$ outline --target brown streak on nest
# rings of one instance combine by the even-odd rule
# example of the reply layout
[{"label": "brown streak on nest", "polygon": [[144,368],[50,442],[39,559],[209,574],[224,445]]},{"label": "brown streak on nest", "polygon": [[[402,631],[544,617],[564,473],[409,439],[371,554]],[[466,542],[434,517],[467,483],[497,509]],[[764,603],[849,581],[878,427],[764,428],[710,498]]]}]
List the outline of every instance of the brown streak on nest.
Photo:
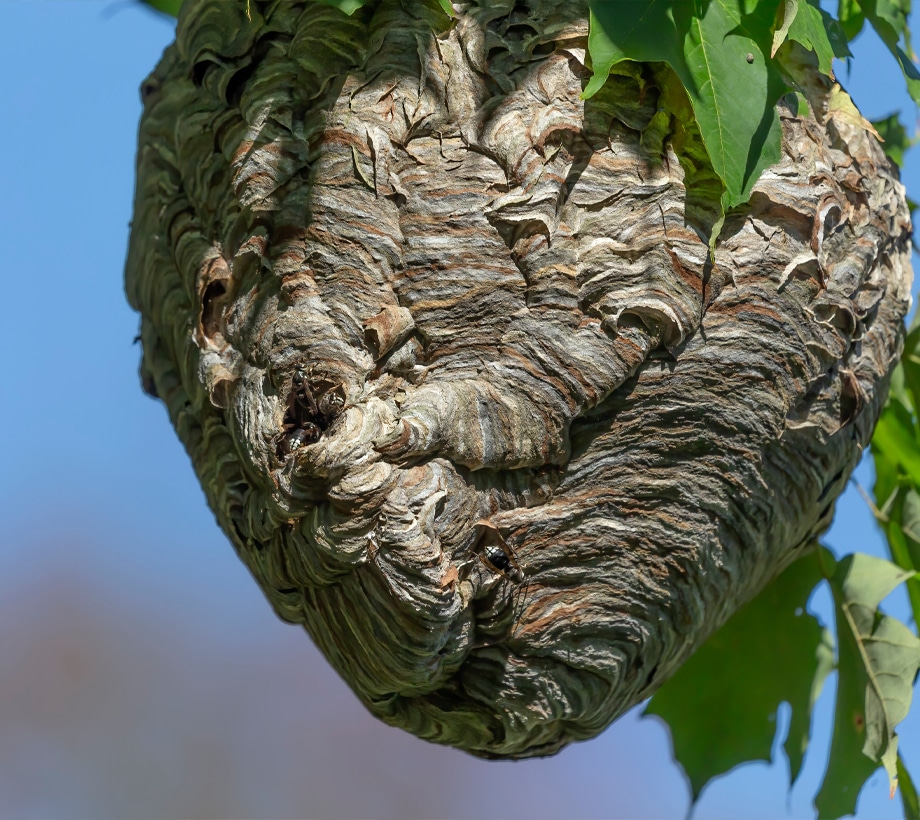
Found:
[{"label": "brown streak on nest", "polygon": [[[749,205],[728,217],[711,265],[705,239],[713,208],[688,191],[682,157],[666,137],[656,157],[639,137],[660,108],[661,71],[629,65],[587,103],[581,101],[587,6],[527,0],[527,16],[540,36],[521,38],[513,2],[464,3],[451,26],[432,3],[415,19],[392,0],[350,17],[322,4],[252,2],[254,23],[222,0],[186,0],[174,45],[148,82],[127,279],[129,299],[142,314],[144,384],[162,395],[219,521],[282,619],[303,625],[369,708],[388,722],[490,758],[550,754],[571,740],[592,736],[662,683],[697,644],[798,554],[800,545],[827,524],[826,511],[869,439],[900,344],[910,285],[910,226],[902,188],[874,140],[848,123],[783,115],[783,160],[759,181]],[[275,442],[310,423],[322,434],[306,446],[279,453]],[[478,521],[502,537],[509,551],[481,561]],[[309,398],[293,385],[297,371],[326,380]],[[812,110],[822,112],[828,88],[810,86]],[[683,145],[700,144],[692,125],[676,123]],[[324,394],[340,389],[335,415],[319,406]]]}]

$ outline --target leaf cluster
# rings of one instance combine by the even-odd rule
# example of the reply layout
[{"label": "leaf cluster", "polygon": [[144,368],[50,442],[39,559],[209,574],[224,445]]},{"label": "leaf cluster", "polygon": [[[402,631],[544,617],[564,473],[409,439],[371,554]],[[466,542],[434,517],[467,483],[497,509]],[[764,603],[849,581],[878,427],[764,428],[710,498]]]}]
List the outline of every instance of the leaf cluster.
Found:
[{"label": "leaf cluster", "polygon": [[747,201],[762,171],[780,160],[781,129],[776,104],[783,95],[802,92],[801,49],[816,68],[833,81],[832,59],[851,57],[847,42],[859,33],[867,20],[878,32],[900,65],[912,97],[920,102],[919,74],[910,59],[912,51],[906,22],[910,0],[840,0],[837,18],[824,11],[816,0],[589,0],[590,14],[589,47],[594,73],[584,92],[588,98],[603,86],[613,67],[623,61],[667,64],[678,78],[689,99],[714,171],[722,182],[721,206],[724,212]]},{"label": "leaf cluster", "polygon": [[[779,705],[787,702],[792,713],[784,750],[789,762],[791,788],[799,774],[810,740],[811,712],[829,672],[837,670],[835,718],[828,767],[814,803],[820,818],[835,818],[854,813],[860,788],[881,763],[888,773],[893,795],[900,776],[906,815],[918,817],[915,791],[903,760],[898,755],[895,727],[907,714],[920,661],[920,641],[906,625],[879,610],[881,602],[900,582],[916,583],[915,573],[891,562],[863,554],[849,555],[838,563],[827,549],[814,544],[699,649],[650,702],[645,713],[661,717],[671,729],[675,756],[688,777],[694,803],[706,783],[745,761],[770,760]],[[828,583],[834,599],[836,637],[805,610],[816,586]],[[729,669],[731,674],[713,674],[718,669]]]}]

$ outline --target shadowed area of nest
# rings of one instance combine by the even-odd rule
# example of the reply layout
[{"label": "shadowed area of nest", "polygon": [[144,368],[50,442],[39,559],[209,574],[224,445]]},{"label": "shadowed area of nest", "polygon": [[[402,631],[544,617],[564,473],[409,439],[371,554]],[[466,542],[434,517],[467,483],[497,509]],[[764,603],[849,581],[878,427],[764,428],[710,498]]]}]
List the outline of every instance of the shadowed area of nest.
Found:
[{"label": "shadowed area of nest", "polygon": [[307,368],[301,367],[295,370],[291,380],[291,385],[288,393],[287,408],[282,424],[282,431],[278,439],[277,450],[279,457],[287,457],[300,447],[317,442],[343,410],[345,399],[343,386],[330,379],[316,376]]},{"label": "shadowed area of nest", "polygon": [[829,87],[813,76],[806,118],[782,104],[784,159],[761,178],[748,205],[728,215],[712,258],[706,248],[719,191],[692,123],[664,103],[670,77],[661,66],[622,65],[596,97],[584,102],[586,6],[545,1],[456,3],[456,19],[446,17],[437,2],[381,0],[348,17],[323,3],[252,1],[251,14],[219,0],[186,0],[174,44],[145,86],[135,213],[127,270],[128,296],[142,315],[143,380],[165,402],[219,521],[281,618],[303,626],[372,712],[421,736],[492,758],[551,754],[569,741],[592,736],[656,688],[705,637],[780,570],[824,525],[872,429],[899,344],[910,284],[908,213],[896,175],[868,133],[827,113]]}]

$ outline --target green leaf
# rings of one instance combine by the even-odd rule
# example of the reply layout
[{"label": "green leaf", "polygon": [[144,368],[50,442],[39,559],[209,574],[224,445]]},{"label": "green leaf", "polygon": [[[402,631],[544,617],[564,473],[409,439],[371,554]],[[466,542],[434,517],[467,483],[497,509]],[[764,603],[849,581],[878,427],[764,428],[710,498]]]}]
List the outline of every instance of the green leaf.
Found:
[{"label": "green leaf", "polygon": [[640,137],[640,145],[652,156],[660,155],[666,138],[672,134],[671,119],[671,112],[660,108],[652,117],[648,124],[643,130]]},{"label": "green leaf", "polygon": [[913,333],[908,333],[901,360],[892,372],[887,401],[883,411],[893,413],[907,429],[916,427],[914,393],[911,382],[916,375],[916,364],[911,362],[912,352],[909,346],[912,339]]},{"label": "green leaf", "polygon": [[[899,566],[906,570],[915,571],[920,567],[920,496],[911,486],[902,486],[896,492],[894,502],[889,505],[883,527],[892,559]],[[914,576],[905,581],[915,622],[920,624],[920,577]]]},{"label": "green leaf", "polygon": [[636,4],[628,0],[589,0],[589,24],[588,47],[594,72],[582,94],[587,99],[594,95],[605,83],[613,66],[625,60],[641,62],[668,62],[676,71],[679,64],[686,75],[687,71],[681,48],[684,35],[674,18],[675,9],[665,0],[651,0]]},{"label": "green leaf", "polygon": [[907,26],[907,16],[910,10],[910,0],[859,0],[859,4],[863,12],[898,62],[904,76],[909,94],[915,102],[920,103],[920,72],[912,61],[913,51]]},{"label": "green leaf", "polygon": [[920,73],[910,57],[900,47],[890,48],[898,63],[906,82],[908,92],[915,103],[920,103]]},{"label": "green leaf", "polygon": [[904,763],[901,755],[899,753],[897,761],[898,782],[900,787],[900,793],[904,810],[905,820],[920,820],[920,801],[912,779]]},{"label": "green leaf", "polygon": [[829,580],[833,591],[839,591],[842,603],[849,607],[855,606],[875,610],[880,604],[895,588],[906,580],[912,573],[896,566],[889,561],[862,553],[855,553],[846,556],[837,563],[832,576]]},{"label": "green leaf", "polygon": [[[920,406],[920,326],[915,315],[914,321],[908,333],[899,365],[896,369],[895,374],[902,373],[905,386],[909,392],[909,399],[902,399],[903,403],[915,412]],[[893,384],[895,380],[893,376]]]},{"label": "green leaf", "polygon": [[140,0],[145,4],[156,10],[176,18],[184,0]]},{"label": "green leaf", "polygon": [[[725,211],[748,200],[753,186],[765,168],[780,161],[781,128],[774,104],[787,89],[770,57],[764,35],[769,30],[770,18],[759,20],[753,15],[742,15],[737,0],[710,0],[701,17],[692,17],[684,47],[689,76],[683,83],[696,91],[690,94],[698,124],[714,167],[727,186],[721,202]],[[768,5],[761,3],[755,9],[766,9]],[[699,0],[694,3],[701,12]]]},{"label": "green leaf", "polygon": [[865,733],[865,687],[860,685],[860,675],[861,662],[858,652],[849,639],[841,639],[838,651],[838,677],[832,745],[827,769],[820,789],[813,802],[820,818],[838,818],[854,813],[858,796],[862,786],[878,767],[878,763],[871,760],[862,753]]},{"label": "green leaf", "polygon": [[839,20],[829,14],[822,9],[820,9],[822,17],[827,33],[828,39],[833,49],[835,57],[842,60],[853,57],[848,45],[848,38],[846,33]]},{"label": "green leaf", "polygon": [[[920,565],[920,494],[912,487],[904,487],[901,494],[902,499],[900,504],[894,507],[892,518],[897,525],[903,536],[906,549],[906,555],[903,561],[896,561],[900,566],[907,570],[916,571]],[[916,613],[916,619],[920,624],[920,607]],[[913,579],[919,584],[920,579]],[[912,580],[908,580],[909,588]]]},{"label": "green leaf", "polygon": [[[314,1],[333,6],[341,10],[347,15],[351,16],[370,2],[370,0],[316,0]],[[440,8],[449,18],[455,16],[451,0],[434,0]]]},{"label": "green leaf", "polygon": [[878,135],[871,123],[862,116],[850,97],[839,84],[834,83],[828,98],[827,111],[834,114],[838,117],[854,126],[865,129],[878,138]]},{"label": "green leaf", "polygon": [[897,404],[890,402],[883,412],[876,427],[872,440],[872,445],[882,456],[900,467],[915,485],[920,487],[920,445],[917,441],[914,427],[898,417],[896,410]]},{"label": "green leaf", "polygon": [[848,41],[852,41],[862,30],[865,20],[865,16],[859,4],[858,0],[838,0],[838,4],[837,19],[844,34]]},{"label": "green leaf", "polygon": [[776,12],[780,23],[774,32],[771,50],[771,57],[775,57],[776,52],[786,39],[790,28],[798,12],[799,4],[799,0],[783,0]]},{"label": "green leaf", "polygon": [[838,689],[832,745],[825,779],[814,803],[821,817],[838,817],[853,813],[860,788],[880,762],[889,774],[892,793],[897,783],[897,738],[894,728],[906,715],[910,705],[914,678],[920,665],[920,640],[901,622],[878,611],[879,604],[895,587],[914,574],[885,560],[856,553],[841,560],[829,580],[834,597],[838,639]]},{"label": "green leaf", "polygon": [[887,523],[891,507],[895,503],[897,494],[901,484],[901,474],[897,464],[891,461],[873,445],[872,451],[875,480],[873,491],[875,506],[873,512],[882,527]]},{"label": "green leaf", "polygon": [[[875,473],[873,514],[885,534],[890,555],[895,562],[904,569],[913,570],[920,566],[920,498],[913,488],[910,478],[900,465],[900,459],[903,454],[898,445],[899,440],[916,440],[916,428],[910,407],[911,397],[905,376],[904,360],[893,371],[888,399],[880,418],[881,430],[878,438],[873,438],[871,446]],[[914,577],[906,582],[915,622],[920,623],[920,578]]]},{"label": "green leaf", "polygon": [[845,37],[836,21],[825,12],[807,0],[801,0],[799,11],[788,32],[788,39],[798,42],[808,49],[814,51],[818,59],[819,70],[826,75],[833,78],[832,60],[836,57],[850,56]]},{"label": "green leaf", "polygon": [[789,101],[793,115],[802,118],[807,118],[810,113],[810,107],[806,97],[800,92],[794,92],[786,96]]},{"label": "green leaf", "polygon": [[675,757],[688,776],[694,802],[707,782],[738,764],[752,760],[768,760],[776,731],[775,716],[780,702],[787,701],[793,710],[788,747],[792,748],[793,779],[797,775],[808,740],[810,707],[829,668],[827,644],[819,623],[804,610],[810,593],[823,576],[814,552],[810,551],[781,574],[702,645],[651,700],[644,713],[660,716],[670,727]]},{"label": "green leaf", "polygon": [[820,695],[827,677],[833,671],[835,663],[835,645],[832,633],[826,627],[822,632],[821,640],[815,652],[817,664],[811,688],[808,710],[800,709],[793,711],[784,748],[789,761],[790,775],[790,787],[796,781],[801,769],[810,739],[811,713]]},{"label": "green leaf", "polygon": [[883,147],[887,156],[899,167],[903,167],[903,160],[904,154],[916,141],[910,137],[900,121],[898,111],[883,119],[871,122],[883,140]]},{"label": "green leaf", "polygon": [[721,202],[724,211],[746,201],[762,170],[779,160],[781,128],[774,104],[787,89],[777,67],[769,55],[774,12],[769,3],[755,3],[750,10],[742,0],[695,0],[675,4],[672,0],[590,0],[589,51],[595,73],[583,92],[586,99],[596,93],[606,80],[612,67],[623,60],[668,63],[679,77],[688,94],[709,157],[724,186]]},{"label": "green leaf", "polygon": [[[884,24],[886,31],[886,36],[879,31],[883,38],[888,37],[896,43],[908,34],[907,22],[911,4],[909,0],[858,0],[859,4],[866,16],[877,30],[880,24]],[[907,50],[911,51],[909,44]]]},{"label": "green leaf", "polygon": [[[368,4],[372,0],[314,0],[317,2],[337,8],[347,15],[350,16]],[[453,18],[455,15],[451,0],[433,0],[441,11],[449,17]]]},{"label": "green leaf", "polygon": [[909,540],[908,547],[911,561],[909,565],[903,565],[905,569],[916,570],[920,563],[920,494],[912,487],[905,488],[903,506],[901,517],[902,529]]},{"label": "green leaf", "polygon": [[350,16],[367,4],[368,0],[314,0],[317,2],[337,8],[347,15]]}]

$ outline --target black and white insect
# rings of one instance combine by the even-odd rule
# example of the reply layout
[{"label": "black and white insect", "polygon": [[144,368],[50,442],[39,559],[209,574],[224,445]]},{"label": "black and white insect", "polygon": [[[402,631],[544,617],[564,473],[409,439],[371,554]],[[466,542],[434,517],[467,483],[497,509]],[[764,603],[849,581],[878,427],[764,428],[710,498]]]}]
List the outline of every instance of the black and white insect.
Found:
[{"label": "black and white insect", "polygon": [[486,522],[479,522],[476,526],[479,533],[473,547],[473,551],[484,565],[492,572],[497,574],[516,585],[521,584],[525,579],[525,573],[512,548],[507,543],[497,528]]},{"label": "black and white insect", "polygon": [[318,427],[314,424],[307,422],[304,427],[295,428],[284,436],[281,443],[281,447],[282,453],[286,455],[296,450],[305,445],[314,443],[319,440],[321,433]]},{"label": "black and white insect", "polygon": [[472,547],[472,554],[484,570],[485,577],[495,576],[499,582],[495,585],[486,580],[477,596],[482,601],[476,615],[476,647],[489,646],[513,636],[517,633],[528,606],[530,578],[512,547],[493,524],[480,520],[476,525],[477,536]]},{"label": "black and white insect", "polygon": [[345,402],[344,389],[343,385],[326,378],[314,378],[310,372],[303,368],[298,368],[295,372],[292,380],[294,389],[294,400],[301,410],[312,418],[315,424],[323,430],[342,412]]},{"label": "black and white insect", "polygon": [[277,452],[280,457],[286,457],[301,447],[316,443],[345,408],[345,389],[343,384],[327,377],[316,377],[312,368],[301,366],[295,370],[291,379],[286,411],[280,435],[277,440]]},{"label": "black and white insect", "polygon": [[483,563],[491,570],[499,574],[513,583],[518,584],[523,582],[525,577],[523,570],[507,545],[500,546],[496,545],[487,545],[479,555]]}]

